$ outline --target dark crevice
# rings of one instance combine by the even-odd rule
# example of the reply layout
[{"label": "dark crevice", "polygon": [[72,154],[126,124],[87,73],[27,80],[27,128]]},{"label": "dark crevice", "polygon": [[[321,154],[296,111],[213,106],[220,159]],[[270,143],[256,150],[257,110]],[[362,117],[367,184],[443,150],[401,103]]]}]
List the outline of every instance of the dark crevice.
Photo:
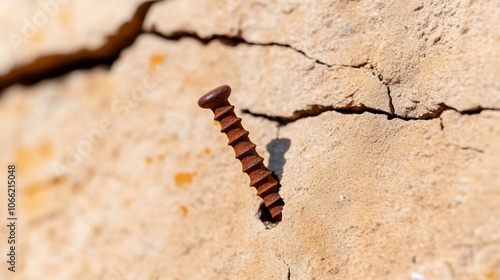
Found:
[{"label": "dark crevice", "polygon": [[[301,119],[305,118],[318,116],[325,112],[334,111],[343,114],[361,114],[368,113],[387,116],[388,120],[394,119],[398,119],[406,121],[421,120],[427,120],[440,118],[443,112],[447,110],[452,110],[464,115],[471,115],[478,114],[485,110],[500,111],[500,109],[492,108],[487,108],[477,107],[477,108],[460,111],[443,103],[439,103],[437,108],[426,113],[418,117],[405,117],[372,108],[369,108],[362,104],[353,106],[341,107],[318,105],[310,105],[305,109],[296,111],[290,116],[278,116],[252,112],[250,109],[243,109],[241,113],[249,114],[256,117],[260,117],[278,123],[278,125],[283,126]],[[441,120],[441,127],[444,128]]]},{"label": "dark crevice", "polygon": [[345,67],[357,69],[364,68],[369,65],[371,70],[373,68],[368,61],[361,62],[358,64],[330,64],[310,56],[303,51],[289,44],[274,42],[265,43],[251,42],[244,39],[241,34],[241,30],[240,29],[237,36],[217,35],[213,35],[206,37],[202,37],[195,32],[185,31],[178,31],[167,34],[164,34],[159,31],[153,26],[150,31],[145,32],[147,33],[155,35],[167,40],[173,40],[177,41],[185,38],[189,38],[194,39],[203,43],[204,44],[208,44],[213,41],[219,41],[227,45],[234,46],[241,44],[249,45],[254,46],[277,46],[294,50],[296,52],[302,55],[306,58],[314,61],[315,63],[329,67]]},{"label": "dark crevice", "polygon": [[193,39],[198,41],[205,45],[206,45],[213,41],[219,41],[225,45],[232,46],[236,46],[241,43],[245,44],[254,45],[251,43],[247,42],[241,38],[237,37],[231,37],[223,35],[213,35],[209,37],[205,38],[200,37],[198,34],[184,31],[180,31],[174,32],[169,35],[165,35],[158,31],[157,31],[155,27],[152,27],[151,31],[147,31],[144,33],[154,35],[166,40],[179,41],[185,38]]},{"label": "dark crevice", "polygon": [[138,7],[130,20],[120,26],[116,33],[108,37],[105,44],[96,49],[85,49],[69,54],[57,54],[44,56],[39,58],[28,64],[16,67],[4,75],[0,77],[0,94],[7,88],[15,84],[32,85],[44,80],[59,77],[76,70],[85,70],[97,67],[101,67],[109,69],[119,57],[121,52],[133,44],[138,36],[143,33],[142,25],[147,14],[152,5],[158,1],[156,0],[143,3]]},{"label": "dark crevice", "polygon": [[479,114],[484,111],[499,111],[500,113],[500,108],[491,108],[478,106],[473,108],[461,110],[459,110],[453,107],[449,106],[444,103],[439,103],[436,108],[422,115],[419,119],[431,119],[440,118],[443,112],[446,111],[451,110],[456,112],[462,115],[474,115]]},{"label": "dark crevice", "polygon": [[389,109],[391,114],[394,115],[395,115],[395,111],[391,94],[391,90],[389,84],[383,79],[382,75],[379,75],[379,78],[380,80],[386,88],[389,102]]},{"label": "dark crevice", "polygon": [[445,110],[453,110],[458,112],[459,111],[448,106],[443,103],[439,103],[436,108],[432,109],[431,109],[426,113],[425,113],[418,118],[421,119],[430,119],[439,118]]},{"label": "dark crevice", "polygon": [[[253,46],[277,46],[286,48],[291,49],[302,55],[308,59],[313,60],[317,63],[323,65],[330,67],[335,66],[342,66],[351,67],[353,66],[341,65],[330,65],[326,63],[308,56],[305,52],[292,46],[288,44],[279,43],[273,42],[267,43],[263,43],[251,42],[244,39],[241,35],[236,37],[232,36],[222,35],[212,35],[208,37],[201,37],[196,33],[184,31],[179,31],[166,35],[158,31],[154,27],[149,31],[145,33],[147,33],[155,35],[167,40],[173,40],[177,41],[185,38],[189,38],[194,39],[206,45],[214,41],[218,41],[226,45],[231,46],[236,46],[242,44]],[[357,66],[352,68],[358,68]]]},{"label": "dark crevice", "polygon": [[287,279],[290,280],[291,278],[291,271],[289,266],[288,265],[288,270]]},{"label": "dark crevice", "polygon": [[468,150],[480,153],[484,153],[484,150],[476,148],[470,147],[458,147],[463,150]]},{"label": "dark crevice", "polygon": [[479,107],[471,108],[473,109],[468,109],[461,111],[454,110],[462,114],[467,115],[472,115],[481,113],[483,111],[499,111],[500,113],[500,108],[492,108],[477,106]]},{"label": "dark crevice", "polygon": [[367,62],[363,66],[367,65],[369,66],[368,68],[372,70],[372,74],[376,77],[378,78],[378,79],[386,88],[387,93],[389,102],[389,107],[390,113],[391,115],[395,115],[395,111],[391,94],[391,90],[389,85],[389,81],[385,80],[382,75],[383,74],[378,73],[378,71],[376,67],[375,67],[371,64]]},{"label": "dark crevice", "polygon": [[388,97],[389,99],[389,107],[391,114],[395,115],[395,111],[392,99],[390,87],[387,85],[386,85]]},{"label": "dark crevice", "polygon": [[284,126],[288,124],[304,118],[313,117],[318,116],[325,112],[334,111],[343,114],[358,114],[369,113],[387,116],[388,119],[393,119],[395,118],[405,120],[415,120],[418,118],[405,117],[397,116],[380,110],[369,108],[361,104],[361,105],[345,107],[340,107],[317,105],[309,105],[307,109],[299,110],[295,111],[291,116],[275,116],[258,113],[253,112],[248,109],[241,110],[244,113],[249,114],[256,117],[260,117],[276,122],[280,125]]},{"label": "dark crevice", "polygon": [[[293,119],[293,115],[292,117],[284,117],[268,115],[259,113],[255,113],[251,111],[248,109],[244,109],[243,108],[242,113],[253,115],[252,116],[264,118],[271,121],[276,122],[280,125],[284,126],[285,125],[296,120],[297,119]],[[316,115],[316,116],[320,114],[320,113]]]}]

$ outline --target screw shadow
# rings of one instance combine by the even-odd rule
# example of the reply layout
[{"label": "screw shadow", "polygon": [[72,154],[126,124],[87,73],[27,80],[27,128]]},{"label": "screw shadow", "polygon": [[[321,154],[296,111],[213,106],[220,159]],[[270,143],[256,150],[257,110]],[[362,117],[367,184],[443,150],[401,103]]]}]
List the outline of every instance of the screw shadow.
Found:
[{"label": "screw shadow", "polygon": [[[283,174],[284,166],[286,163],[285,154],[290,148],[291,144],[291,140],[287,138],[276,138],[271,141],[266,147],[270,155],[268,167],[273,172],[272,176],[278,181],[278,192],[281,188],[281,181]],[[277,225],[277,221],[274,221],[269,211],[265,206],[263,202],[259,208],[257,214],[267,229],[271,229]]]},{"label": "screw shadow", "polygon": [[268,168],[274,172],[278,178],[278,182],[282,179],[284,166],[286,163],[285,154],[289,149],[291,145],[291,140],[287,138],[276,138],[271,141],[266,147],[268,152],[270,153],[269,164]]}]

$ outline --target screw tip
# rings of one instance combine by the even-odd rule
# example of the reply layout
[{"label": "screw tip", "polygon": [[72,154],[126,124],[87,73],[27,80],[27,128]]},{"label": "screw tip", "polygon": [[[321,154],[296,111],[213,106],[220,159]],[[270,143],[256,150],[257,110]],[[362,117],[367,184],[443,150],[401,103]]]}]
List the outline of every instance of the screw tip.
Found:
[{"label": "screw tip", "polygon": [[198,105],[202,108],[211,108],[209,109],[220,107],[221,105],[225,105],[228,101],[228,97],[229,97],[231,92],[231,88],[227,85],[222,85],[210,91],[201,97],[198,101]]}]

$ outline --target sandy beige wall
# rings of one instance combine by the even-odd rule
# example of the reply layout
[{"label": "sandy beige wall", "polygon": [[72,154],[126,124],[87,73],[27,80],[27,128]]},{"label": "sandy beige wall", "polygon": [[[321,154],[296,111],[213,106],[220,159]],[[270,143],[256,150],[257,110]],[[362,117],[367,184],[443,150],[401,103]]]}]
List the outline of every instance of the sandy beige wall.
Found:
[{"label": "sandy beige wall", "polygon": [[[17,176],[16,273],[7,271],[7,226],[0,227],[0,279],[86,279],[500,279],[500,28],[500,2],[495,0],[409,1],[269,1],[203,0],[147,2],[139,1],[25,1],[1,3],[2,36],[0,40],[0,127],[2,131],[0,162],[0,216],[7,225],[7,165],[14,162]],[[197,107],[197,99],[208,90],[225,83],[234,89],[230,98],[264,161],[281,178],[281,195],[286,202],[281,224],[263,222],[258,211],[262,202],[248,181],[211,112]]]}]

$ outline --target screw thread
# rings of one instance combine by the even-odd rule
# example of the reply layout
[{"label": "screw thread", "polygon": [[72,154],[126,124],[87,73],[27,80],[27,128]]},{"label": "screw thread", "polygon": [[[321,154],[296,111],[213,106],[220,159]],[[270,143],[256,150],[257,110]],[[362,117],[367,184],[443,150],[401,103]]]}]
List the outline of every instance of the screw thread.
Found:
[{"label": "screw thread", "polygon": [[263,163],[263,158],[259,156],[255,149],[256,145],[249,139],[249,132],[242,127],[241,122],[241,118],[237,117],[234,111],[234,106],[231,105],[227,99],[230,93],[230,86],[222,86],[211,91],[202,97],[198,103],[202,108],[210,108],[214,114],[214,119],[220,123],[221,127],[221,132],[226,134],[229,140],[228,145],[232,146],[235,152],[235,158],[241,162],[242,166],[242,171],[248,175],[250,179],[250,186],[257,188],[257,195],[262,198],[266,207],[275,221],[281,221],[284,203],[278,192],[278,181],[271,175],[273,174]]}]

